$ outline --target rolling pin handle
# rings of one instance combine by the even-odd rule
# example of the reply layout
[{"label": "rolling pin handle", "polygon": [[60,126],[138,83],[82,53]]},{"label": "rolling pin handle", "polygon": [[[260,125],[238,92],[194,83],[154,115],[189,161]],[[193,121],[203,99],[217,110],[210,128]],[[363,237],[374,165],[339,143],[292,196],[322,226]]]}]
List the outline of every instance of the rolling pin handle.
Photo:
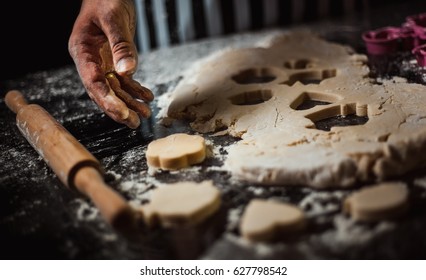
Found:
[{"label": "rolling pin handle", "polygon": [[6,104],[9,108],[11,110],[15,113],[17,114],[21,109],[28,105],[27,101],[21,92],[17,90],[12,90],[8,92],[5,97],[5,102]]}]

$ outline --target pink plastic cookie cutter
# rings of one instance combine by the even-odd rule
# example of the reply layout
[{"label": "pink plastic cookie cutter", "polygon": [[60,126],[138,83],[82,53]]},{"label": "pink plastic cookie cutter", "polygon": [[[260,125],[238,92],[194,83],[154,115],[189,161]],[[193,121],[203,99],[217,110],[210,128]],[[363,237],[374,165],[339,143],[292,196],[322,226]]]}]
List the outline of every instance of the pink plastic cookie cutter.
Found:
[{"label": "pink plastic cookie cutter", "polygon": [[419,14],[406,17],[406,22],[401,25],[401,27],[396,27],[390,26],[368,31],[363,33],[362,37],[366,45],[367,51],[369,54],[376,55],[384,55],[393,53],[399,50],[404,50],[406,51],[411,50],[411,52],[415,57],[419,66],[426,67],[426,13],[421,13]]},{"label": "pink plastic cookie cutter", "polygon": [[415,41],[415,47],[426,43],[426,13],[423,13],[419,14],[406,17],[406,25],[414,30],[416,36]]},{"label": "pink plastic cookie cutter", "polygon": [[424,67],[426,66],[426,44],[425,44],[415,47],[412,51],[412,53],[415,57],[419,66]]},{"label": "pink plastic cookie cutter", "polygon": [[400,28],[396,27],[388,26],[390,27],[385,27],[374,30],[368,31],[363,33],[362,36],[363,39],[366,44],[367,52],[374,55],[383,55],[392,53],[397,51],[399,46]]},{"label": "pink plastic cookie cutter", "polygon": [[406,21],[409,25],[414,26],[418,28],[426,28],[426,13],[423,13],[419,14],[413,15],[406,17]]},{"label": "pink plastic cookie cutter", "polygon": [[402,50],[408,51],[412,50],[415,47],[419,45],[418,37],[414,30],[411,26],[407,25],[404,25],[400,28],[399,32],[398,36],[399,36],[401,42],[401,46]]}]

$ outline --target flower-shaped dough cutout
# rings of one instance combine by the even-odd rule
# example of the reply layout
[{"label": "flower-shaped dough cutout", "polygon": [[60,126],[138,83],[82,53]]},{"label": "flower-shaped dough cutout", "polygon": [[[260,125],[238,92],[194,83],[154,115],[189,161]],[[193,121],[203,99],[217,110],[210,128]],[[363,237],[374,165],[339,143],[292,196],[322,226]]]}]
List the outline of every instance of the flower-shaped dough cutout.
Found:
[{"label": "flower-shaped dough cutout", "polygon": [[177,133],[153,141],[148,145],[146,153],[147,164],[151,167],[169,170],[174,170],[189,167],[189,166],[203,162],[206,157],[206,145],[205,140],[202,136],[196,135],[191,135],[183,133]]}]

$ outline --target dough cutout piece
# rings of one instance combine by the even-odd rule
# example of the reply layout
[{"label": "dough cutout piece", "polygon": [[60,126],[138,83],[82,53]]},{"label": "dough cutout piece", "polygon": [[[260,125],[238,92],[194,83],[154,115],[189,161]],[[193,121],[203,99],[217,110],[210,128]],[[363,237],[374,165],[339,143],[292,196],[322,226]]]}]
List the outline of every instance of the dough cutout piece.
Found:
[{"label": "dough cutout piece", "polygon": [[170,227],[186,225],[195,225],[200,223],[213,214],[218,210],[221,204],[221,198],[220,191],[214,186],[212,181],[208,180],[200,183],[188,181],[164,185],[154,190],[151,197],[151,201],[147,204],[142,206],[141,210],[146,224],[150,227],[152,227],[158,224],[165,228]]},{"label": "dough cutout piece", "polygon": [[306,226],[304,212],[295,206],[287,203],[278,202],[270,200],[254,199],[249,202],[246,208],[241,219],[240,228],[241,235],[245,238],[251,241],[272,241],[278,239],[286,234],[296,232],[301,230]]},{"label": "dough cutout piece", "polygon": [[346,198],[343,207],[344,212],[350,215],[355,221],[376,221],[394,218],[401,215],[407,208],[408,192],[406,184],[401,182],[386,182],[364,188]]},{"label": "dough cutout piece", "polygon": [[201,163],[206,158],[206,145],[203,136],[184,134],[186,133],[176,133],[163,138],[152,141],[147,147],[146,156],[148,166],[158,168],[169,170],[174,170],[188,167],[195,164]]}]

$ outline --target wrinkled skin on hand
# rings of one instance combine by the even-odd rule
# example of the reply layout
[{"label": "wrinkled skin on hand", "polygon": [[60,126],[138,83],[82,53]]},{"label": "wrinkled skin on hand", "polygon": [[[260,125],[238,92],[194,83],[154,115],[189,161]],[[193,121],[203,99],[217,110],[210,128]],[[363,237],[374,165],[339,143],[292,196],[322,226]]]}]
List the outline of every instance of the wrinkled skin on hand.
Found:
[{"label": "wrinkled skin on hand", "polygon": [[131,128],[137,128],[140,124],[140,117],[148,118],[151,113],[148,103],[154,99],[152,92],[133,79],[132,75],[136,70],[138,62],[137,50],[133,40],[135,32],[135,8],[132,0],[83,0],[80,12],[75,22],[69,41],[69,53],[73,59],[83,84],[89,95],[107,115],[117,122],[124,124]]}]

